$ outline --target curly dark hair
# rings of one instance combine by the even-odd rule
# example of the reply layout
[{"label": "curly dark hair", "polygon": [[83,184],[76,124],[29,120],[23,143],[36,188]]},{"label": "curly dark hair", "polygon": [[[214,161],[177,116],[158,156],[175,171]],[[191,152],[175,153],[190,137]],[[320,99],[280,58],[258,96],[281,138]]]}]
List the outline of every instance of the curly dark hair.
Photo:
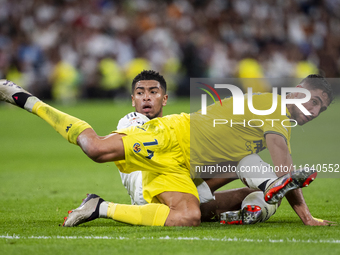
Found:
[{"label": "curly dark hair", "polygon": [[154,80],[159,82],[164,92],[165,93],[166,93],[167,87],[164,77],[157,72],[152,70],[144,70],[140,73],[133,79],[132,84],[132,92],[134,91],[136,83],[142,80]]},{"label": "curly dark hair", "polygon": [[300,82],[300,84],[305,83],[306,83],[309,88],[313,90],[314,89],[320,89],[324,91],[327,94],[331,104],[334,98],[334,94],[333,89],[332,87],[322,75],[316,74],[310,74]]}]

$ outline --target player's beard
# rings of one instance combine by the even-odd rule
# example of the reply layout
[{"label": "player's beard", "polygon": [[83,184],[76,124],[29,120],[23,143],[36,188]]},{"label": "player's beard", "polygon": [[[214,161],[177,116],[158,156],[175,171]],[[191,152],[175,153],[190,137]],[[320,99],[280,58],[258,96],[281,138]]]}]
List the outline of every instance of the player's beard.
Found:
[{"label": "player's beard", "polygon": [[294,119],[300,126],[305,124],[309,121],[304,121],[302,115],[304,114],[299,110],[301,109],[299,109],[294,105],[292,108],[290,114],[291,112],[291,119]]}]

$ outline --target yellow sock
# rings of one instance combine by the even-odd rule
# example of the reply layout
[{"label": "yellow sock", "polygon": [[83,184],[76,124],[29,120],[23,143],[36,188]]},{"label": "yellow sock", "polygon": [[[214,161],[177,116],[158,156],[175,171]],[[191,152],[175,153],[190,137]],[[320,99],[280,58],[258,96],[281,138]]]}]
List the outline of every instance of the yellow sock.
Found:
[{"label": "yellow sock", "polygon": [[129,205],[121,204],[109,203],[107,213],[107,217],[117,221],[135,225],[154,226],[164,226],[166,220],[168,216],[170,211],[169,207],[163,204],[157,204],[135,205]]},{"label": "yellow sock", "polygon": [[40,101],[35,103],[33,107],[32,112],[40,117],[50,124],[53,128],[67,140],[71,143],[77,145],[77,138],[81,132],[82,132],[86,129],[92,127],[87,123],[79,119],[62,112]]}]

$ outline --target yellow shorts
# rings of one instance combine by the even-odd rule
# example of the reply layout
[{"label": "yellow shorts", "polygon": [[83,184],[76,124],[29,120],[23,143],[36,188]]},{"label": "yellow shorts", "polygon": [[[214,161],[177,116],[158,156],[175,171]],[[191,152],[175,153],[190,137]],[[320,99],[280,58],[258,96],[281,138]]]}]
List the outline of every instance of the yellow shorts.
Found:
[{"label": "yellow shorts", "polygon": [[[173,128],[174,122],[178,121],[180,115],[171,115],[164,118],[157,118],[152,120],[141,126],[134,126],[114,132],[126,134],[123,138],[125,154],[125,160],[115,162],[120,171],[127,173],[140,170],[143,171],[143,195],[145,200],[150,203],[157,202],[156,196],[162,192],[171,191],[187,193],[193,194],[199,199],[198,193],[196,187],[191,179],[188,164],[188,160],[183,153],[183,148],[177,138],[175,128]],[[187,135],[191,135],[188,130]]]}]

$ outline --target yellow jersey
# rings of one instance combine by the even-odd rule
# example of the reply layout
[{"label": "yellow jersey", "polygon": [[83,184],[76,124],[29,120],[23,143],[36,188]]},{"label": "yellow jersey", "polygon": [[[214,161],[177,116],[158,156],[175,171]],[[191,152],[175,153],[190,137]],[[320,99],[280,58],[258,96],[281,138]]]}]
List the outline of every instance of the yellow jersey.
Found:
[{"label": "yellow jersey", "polygon": [[[253,153],[258,153],[266,148],[265,134],[272,133],[281,135],[286,141],[289,150],[291,153],[290,145],[291,127],[289,111],[286,109],[287,115],[281,115],[281,97],[278,96],[276,111],[269,115],[256,115],[248,109],[248,104],[247,95],[245,95],[244,106],[244,115],[233,115],[233,97],[222,100],[222,105],[216,103],[207,107],[207,114],[202,116],[201,111],[191,114],[190,126],[191,138],[190,144],[191,150],[191,165],[214,164],[227,161],[239,161],[246,156]],[[271,108],[272,104],[272,93],[267,93],[261,94],[256,92],[253,96],[253,105],[256,110],[267,110]]]}]

